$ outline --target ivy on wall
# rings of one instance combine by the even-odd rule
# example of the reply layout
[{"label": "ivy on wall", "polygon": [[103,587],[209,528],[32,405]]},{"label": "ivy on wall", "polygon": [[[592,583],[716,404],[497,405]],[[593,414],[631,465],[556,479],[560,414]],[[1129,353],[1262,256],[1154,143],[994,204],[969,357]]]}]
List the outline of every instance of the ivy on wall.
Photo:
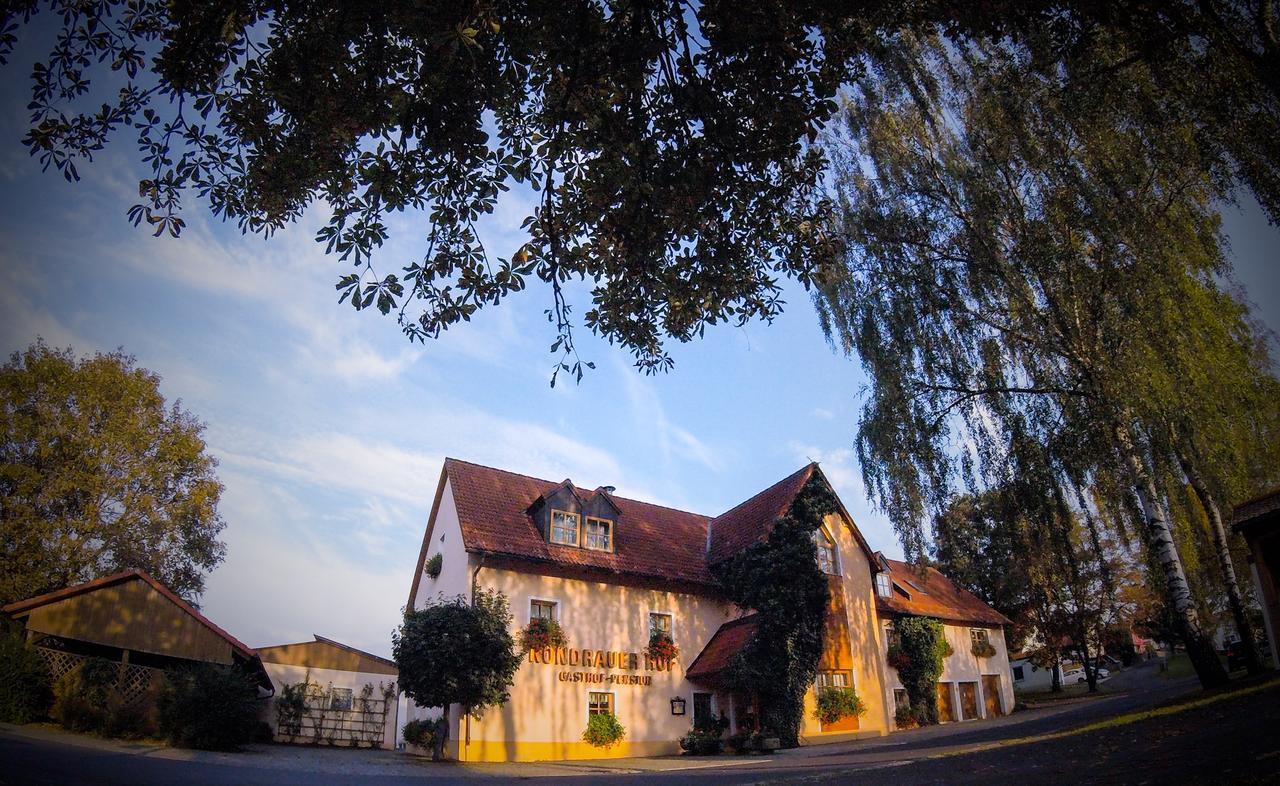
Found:
[{"label": "ivy on wall", "polygon": [[896,621],[895,625],[898,641],[890,655],[890,663],[896,670],[910,701],[911,719],[920,725],[931,725],[938,723],[937,684],[943,668],[943,661],[949,647],[944,637],[943,623],[935,619],[926,617],[906,617]]},{"label": "ivy on wall", "polygon": [[818,567],[812,535],[827,515],[838,510],[838,500],[816,472],[799,492],[786,513],[777,520],[769,538],[712,567],[728,598],[741,607],[757,611],[757,635],[731,662],[725,674],[732,689],[757,696],[760,703],[760,722],[765,735],[776,735],[784,747],[798,746],[805,694],[813,684],[822,650],[829,591],[827,578]]}]

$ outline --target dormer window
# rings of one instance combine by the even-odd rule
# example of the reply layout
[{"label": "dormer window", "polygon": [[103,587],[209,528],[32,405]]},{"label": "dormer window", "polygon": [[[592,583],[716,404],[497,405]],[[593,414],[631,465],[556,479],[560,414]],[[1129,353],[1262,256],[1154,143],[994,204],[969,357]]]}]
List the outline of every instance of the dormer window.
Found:
[{"label": "dormer window", "polygon": [[892,588],[890,575],[886,572],[881,572],[876,574],[875,581],[878,595],[887,598],[892,595]]},{"label": "dormer window", "polygon": [[584,545],[587,549],[606,551],[613,551],[613,522],[609,520],[591,517],[586,517],[586,523]]},{"label": "dormer window", "polygon": [[818,566],[823,573],[830,575],[838,575],[835,550],[834,544],[824,530],[820,528],[813,532],[813,538],[817,553]]},{"label": "dormer window", "polygon": [[551,542],[559,544],[573,546],[579,546],[579,537],[580,519],[578,514],[557,510],[553,510],[551,514]]}]

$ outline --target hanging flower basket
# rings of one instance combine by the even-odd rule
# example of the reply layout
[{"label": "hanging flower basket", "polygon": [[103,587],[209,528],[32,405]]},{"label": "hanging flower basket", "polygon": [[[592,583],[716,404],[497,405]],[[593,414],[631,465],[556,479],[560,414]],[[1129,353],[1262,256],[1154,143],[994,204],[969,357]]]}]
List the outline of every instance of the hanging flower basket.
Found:
[{"label": "hanging flower basket", "polygon": [[534,619],[520,632],[519,641],[520,648],[523,653],[546,648],[555,648],[567,646],[567,640],[559,624],[555,620],[543,619]]},{"label": "hanging flower basket", "polygon": [[973,642],[971,650],[976,657],[983,658],[988,658],[996,655],[996,650],[994,646],[987,641],[980,641]]},{"label": "hanging flower basket", "polygon": [[673,661],[679,656],[679,649],[668,634],[660,631],[652,631],[645,653],[651,660]]}]

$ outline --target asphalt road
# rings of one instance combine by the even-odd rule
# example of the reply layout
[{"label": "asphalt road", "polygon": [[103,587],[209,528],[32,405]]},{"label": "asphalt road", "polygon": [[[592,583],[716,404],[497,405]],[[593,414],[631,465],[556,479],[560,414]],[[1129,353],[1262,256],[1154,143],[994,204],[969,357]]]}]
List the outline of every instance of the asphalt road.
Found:
[{"label": "asphalt road", "polygon": [[232,784],[286,786],[297,784],[415,784],[427,780],[443,783],[556,775],[558,784],[596,783],[606,779],[708,784],[878,782],[898,784],[1154,783],[1280,783],[1280,682],[1261,691],[1193,709],[1112,728],[1038,741],[1037,737],[1194,695],[1193,684],[1162,680],[1146,669],[1125,676],[1133,682],[1122,695],[1024,712],[993,722],[945,725],[862,742],[804,748],[767,758],[668,759],[482,766],[434,764],[394,753],[273,746],[238,754],[195,753],[95,741],[58,734],[0,730],[0,786],[39,784],[228,786]]}]

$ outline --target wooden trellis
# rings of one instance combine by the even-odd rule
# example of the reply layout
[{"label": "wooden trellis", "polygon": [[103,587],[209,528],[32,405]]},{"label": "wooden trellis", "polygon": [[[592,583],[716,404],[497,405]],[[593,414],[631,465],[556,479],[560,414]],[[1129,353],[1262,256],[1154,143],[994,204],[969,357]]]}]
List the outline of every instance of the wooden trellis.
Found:
[{"label": "wooden trellis", "polygon": [[[126,706],[140,704],[144,702],[155,680],[163,676],[163,670],[133,664],[116,664],[118,668],[118,677],[112,688]],[[89,658],[83,655],[37,646],[36,651],[44,660],[49,670],[51,681],[55,683],[66,674],[79,666]]]},{"label": "wooden trellis", "polygon": [[280,741],[355,747],[365,745],[378,748],[383,743],[389,707],[389,702],[381,697],[354,692],[350,709],[339,709],[331,706],[331,690],[310,682],[306,689],[306,710],[299,722],[298,734],[292,736],[282,729],[278,731]]}]

